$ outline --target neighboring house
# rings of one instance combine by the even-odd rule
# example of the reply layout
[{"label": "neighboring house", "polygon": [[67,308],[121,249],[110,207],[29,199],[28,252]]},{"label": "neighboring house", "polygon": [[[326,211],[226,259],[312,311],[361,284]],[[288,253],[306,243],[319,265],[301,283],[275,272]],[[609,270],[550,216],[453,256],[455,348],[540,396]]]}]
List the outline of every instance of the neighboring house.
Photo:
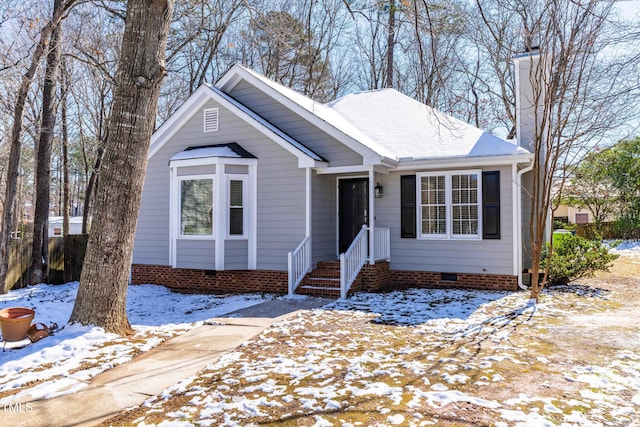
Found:
[{"label": "neighboring house", "polygon": [[[400,285],[516,290],[523,270],[523,213],[527,205],[520,184],[533,159],[531,152],[437,111],[391,89],[350,94],[328,104],[319,103],[236,64],[214,85],[203,85],[153,134],[134,248],[132,283],[159,283],[183,291],[226,292],[300,292],[347,295],[350,291]],[[521,126],[520,139],[526,138],[526,128]]]},{"label": "neighboring house", "polygon": [[588,224],[592,222],[592,214],[588,209],[579,207],[560,204],[553,212],[553,219],[570,224]]},{"label": "neighboring house", "polygon": [[[59,237],[63,236],[63,216],[53,216],[48,218],[48,237]],[[83,216],[75,216],[69,218],[69,235],[82,234],[82,224]]]}]

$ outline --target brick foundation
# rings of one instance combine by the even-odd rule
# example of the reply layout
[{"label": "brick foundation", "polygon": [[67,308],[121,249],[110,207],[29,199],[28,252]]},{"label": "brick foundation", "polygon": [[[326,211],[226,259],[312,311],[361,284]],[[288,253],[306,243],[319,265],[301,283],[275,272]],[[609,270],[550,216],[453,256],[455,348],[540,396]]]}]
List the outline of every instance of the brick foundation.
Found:
[{"label": "brick foundation", "polygon": [[391,276],[389,283],[390,287],[409,287],[432,288],[451,288],[466,289],[489,290],[514,291],[518,291],[517,280],[517,276],[506,275],[484,274],[455,273],[455,281],[451,280],[443,280],[443,273],[411,271],[403,271],[393,270]]},{"label": "brick foundation", "polygon": [[[189,269],[173,269],[169,266],[134,264],[132,268],[132,284],[149,283],[163,285],[175,291],[187,293],[210,293],[214,294],[235,293],[269,293],[286,294],[288,290],[288,279],[286,271],[259,270],[225,271],[213,271]],[[413,287],[426,288],[447,288],[514,291],[518,289],[516,276],[504,275],[458,273],[444,281],[442,273],[413,271],[390,270],[388,262],[379,262],[374,265],[365,265],[351,291],[376,291],[386,289]]]},{"label": "brick foundation", "polygon": [[185,293],[208,293],[212,294],[243,293],[269,293],[286,294],[288,290],[288,276],[286,271],[256,270],[242,270],[214,271],[178,268],[174,269],[169,266],[138,264],[133,264],[132,269],[132,284],[154,284],[163,285],[173,290]]}]

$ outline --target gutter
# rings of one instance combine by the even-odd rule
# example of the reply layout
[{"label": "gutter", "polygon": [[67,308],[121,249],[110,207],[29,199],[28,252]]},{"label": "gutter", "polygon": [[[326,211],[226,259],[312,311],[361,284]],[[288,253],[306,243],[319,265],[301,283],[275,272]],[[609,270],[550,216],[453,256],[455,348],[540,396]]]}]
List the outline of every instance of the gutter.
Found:
[{"label": "gutter", "polygon": [[531,171],[534,166],[534,160],[532,157],[529,161],[529,165],[518,171],[516,163],[513,166],[513,180],[515,184],[513,188],[513,197],[516,202],[514,205],[514,219],[519,219],[513,221],[514,233],[514,246],[513,251],[514,267],[518,279],[518,287],[523,290],[528,290],[527,286],[523,284],[522,269],[522,246],[523,234],[521,221],[522,217],[522,178],[523,174]]}]

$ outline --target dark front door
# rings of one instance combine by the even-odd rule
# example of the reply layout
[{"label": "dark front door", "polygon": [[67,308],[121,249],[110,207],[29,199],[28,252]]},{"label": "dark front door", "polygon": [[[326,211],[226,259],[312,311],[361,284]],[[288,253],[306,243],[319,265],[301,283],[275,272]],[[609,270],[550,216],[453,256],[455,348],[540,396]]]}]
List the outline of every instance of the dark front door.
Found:
[{"label": "dark front door", "polygon": [[355,237],[360,231],[363,225],[368,224],[368,178],[356,178],[354,179],[345,179],[339,180],[339,253],[345,252]]}]

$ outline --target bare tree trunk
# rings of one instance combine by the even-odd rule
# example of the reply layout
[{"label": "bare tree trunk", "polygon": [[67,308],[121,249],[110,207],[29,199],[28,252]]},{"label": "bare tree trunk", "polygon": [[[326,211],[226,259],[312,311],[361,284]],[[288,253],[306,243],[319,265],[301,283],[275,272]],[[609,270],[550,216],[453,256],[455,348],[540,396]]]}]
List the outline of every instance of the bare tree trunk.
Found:
[{"label": "bare tree trunk", "polygon": [[[65,64],[63,61],[62,66],[62,75],[61,84],[62,88],[61,103],[62,149],[62,175],[63,175],[61,212],[63,219],[63,236],[65,243],[65,253],[66,251],[66,244],[69,231],[70,188],[69,165],[69,147],[67,113],[68,94],[70,89],[70,83]],[[71,269],[64,267],[64,282],[68,282],[72,279],[71,274]],[[65,263],[66,265],[66,256]]]},{"label": "bare tree trunk", "polygon": [[63,177],[62,194],[62,212],[61,212],[63,219],[63,236],[67,236],[69,233],[69,220],[70,198],[69,154],[68,150],[69,146],[68,133],[67,111],[68,93],[70,88],[70,84],[65,67],[63,62],[63,73],[62,84],[63,88],[61,100],[61,115],[62,137],[62,173]]},{"label": "bare tree trunk", "polygon": [[[42,104],[42,120],[37,152],[36,173],[36,194],[34,216],[34,226],[32,248],[32,256],[30,284],[34,285],[47,280],[48,248],[48,222],[50,203],[51,169],[51,156],[56,114],[56,101],[55,97],[60,65],[60,41],[62,29],[60,23],[52,30],[45,74]],[[55,0],[54,9],[61,8],[61,0]]]},{"label": "bare tree trunk", "polygon": [[132,332],[126,313],[126,299],[130,264],[151,135],[154,129],[160,86],[165,73],[165,57],[166,41],[173,8],[173,0],[129,0],[116,87],[113,101],[104,161],[100,174],[100,181],[96,195],[93,222],[79,288],[70,322],[97,325],[108,331],[124,335]]},{"label": "bare tree trunk", "polygon": [[93,201],[95,192],[99,179],[99,174],[102,164],[104,153],[104,149],[101,145],[97,151],[96,159],[85,190],[85,199],[83,207],[82,234],[87,234],[88,230],[88,222],[91,215]]},{"label": "bare tree trunk", "polygon": [[395,19],[396,5],[395,0],[391,0],[389,3],[389,18],[388,22],[387,45],[387,53],[386,76],[386,88],[394,88],[393,79],[394,55],[395,39],[395,31],[396,23]]},{"label": "bare tree trunk", "polygon": [[22,127],[25,107],[30,86],[35,76],[38,66],[47,46],[52,31],[62,19],[65,11],[74,4],[76,0],[69,0],[61,9],[54,9],[52,20],[41,30],[40,39],[33,53],[29,67],[23,76],[16,100],[15,105],[11,135],[9,161],[7,167],[7,176],[5,190],[4,207],[2,223],[0,230],[0,292],[7,293],[6,277],[8,269],[9,246],[14,216],[14,206],[19,170],[19,163],[21,152]]}]

